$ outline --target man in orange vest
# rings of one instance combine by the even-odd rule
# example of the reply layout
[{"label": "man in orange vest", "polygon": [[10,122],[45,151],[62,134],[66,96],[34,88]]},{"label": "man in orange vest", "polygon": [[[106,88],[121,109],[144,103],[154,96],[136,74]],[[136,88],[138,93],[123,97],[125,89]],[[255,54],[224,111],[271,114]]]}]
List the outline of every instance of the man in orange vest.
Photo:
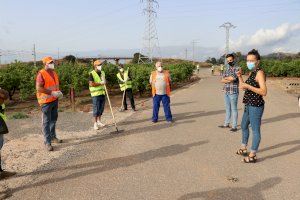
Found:
[{"label": "man in orange vest", "polygon": [[45,146],[48,151],[53,151],[52,143],[60,143],[63,141],[58,139],[57,140],[55,127],[58,116],[58,98],[61,98],[63,95],[59,88],[59,80],[58,76],[54,70],[54,60],[50,57],[44,57],[42,60],[44,65],[44,69],[40,70],[37,76],[36,80],[37,100],[41,107],[42,113],[42,118],[43,130],[45,141]]},{"label": "man in orange vest", "polygon": [[162,62],[158,62],[154,65],[156,66],[156,70],[151,73],[150,79],[150,83],[152,87],[153,105],[153,111],[152,122],[155,123],[158,121],[158,117],[160,104],[161,100],[164,108],[165,117],[167,121],[168,122],[172,122],[172,116],[170,106],[171,80],[169,71],[165,70],[163,70]]}]

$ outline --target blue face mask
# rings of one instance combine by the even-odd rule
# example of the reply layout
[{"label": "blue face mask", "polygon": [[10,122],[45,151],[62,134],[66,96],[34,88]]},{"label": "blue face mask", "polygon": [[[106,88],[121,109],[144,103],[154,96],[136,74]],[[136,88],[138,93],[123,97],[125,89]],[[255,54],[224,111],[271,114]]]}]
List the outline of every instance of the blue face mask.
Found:
[{"label": "blue face mask", "polygon": [[249,70],[253,70],[255,67],[255,62],[247,62],[247,66]]}]

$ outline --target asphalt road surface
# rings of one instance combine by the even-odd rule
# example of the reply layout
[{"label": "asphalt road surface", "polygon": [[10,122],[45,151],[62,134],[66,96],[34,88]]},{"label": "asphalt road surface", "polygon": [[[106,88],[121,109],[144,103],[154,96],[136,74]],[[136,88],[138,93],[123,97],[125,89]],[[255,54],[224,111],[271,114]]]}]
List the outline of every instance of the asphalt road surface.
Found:
[{"label": "asphalt road surface", "polygon": [[[10,199],[116,199],[120,200],[165,199],[177,199],[181,200],[194,199],[230,200],[241,199],[260,200],[264,199],[277,200],[300,200],[300,114],[297,109],[297,99],[274,86],[269,86],[269,92],[266,98],[266,104],[262,128],[262,141],[258,155],[259,161],[255,164],[245,164],[241,162],[242,157],[236,155],[235,151],[240,147],[241,131],[234,133],[216,127],[222,124],[225,116],[222,88],[218,76],[208,76],[195,84],[181,89],[172,95],[172,110],[175,122],[171,124],[165,123],[161,108],[161,120],[156,124],[151,124],[151,103],[120,124],[121,133],[117,135],[109,133],[115,129],[109,128],[95,136],[77,144],[76,149],[46,166],[31,174],[24,174],[19,176],[31,176],[31,181],[6,191]],[[239,105],[239,124],[241,120],[243,110],[241,101],[243,93],[241,91]],[[67,144],[63,144],[58,148],[63,148]],[[202,74],[209,72],[202,70]]]}]

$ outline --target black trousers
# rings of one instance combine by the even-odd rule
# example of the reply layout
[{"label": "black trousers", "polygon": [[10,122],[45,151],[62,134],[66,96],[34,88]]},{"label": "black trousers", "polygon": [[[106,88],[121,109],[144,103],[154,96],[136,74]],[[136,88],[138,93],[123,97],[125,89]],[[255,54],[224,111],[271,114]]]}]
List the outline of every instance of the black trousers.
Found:
[{"label": "black trousers", "polygon": [[126,89],[124,97],[124,101],[123,105],[125,110],[127,110],[127,99],[126,101],[127,97],[128,97],[130,101],[132,109],[135,109],[135,104],[133,94],[132,89]]}]

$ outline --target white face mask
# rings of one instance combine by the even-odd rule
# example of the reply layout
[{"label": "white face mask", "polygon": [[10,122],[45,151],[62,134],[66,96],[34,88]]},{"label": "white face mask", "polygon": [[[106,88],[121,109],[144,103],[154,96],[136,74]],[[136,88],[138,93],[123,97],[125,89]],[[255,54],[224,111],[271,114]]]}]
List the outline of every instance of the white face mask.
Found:
[{"label": "white face mask", "polygon": [[157,70],[158,72],[162,72],[163,70],[163,68],[162,67],[158,67]]},{"label": "white face mask", "polygon": [[55,67],[54,64],[48,64],[48,69],[52,69],[52,71]]},{"label": "white face mask", "polygon": [[101,71],[102,69],[102,65],[96,67],[98,71]]},{"label": "white face mask", "polygon": [[124,69],[122,68],[121,67],[120,72],[124,72]]}]

